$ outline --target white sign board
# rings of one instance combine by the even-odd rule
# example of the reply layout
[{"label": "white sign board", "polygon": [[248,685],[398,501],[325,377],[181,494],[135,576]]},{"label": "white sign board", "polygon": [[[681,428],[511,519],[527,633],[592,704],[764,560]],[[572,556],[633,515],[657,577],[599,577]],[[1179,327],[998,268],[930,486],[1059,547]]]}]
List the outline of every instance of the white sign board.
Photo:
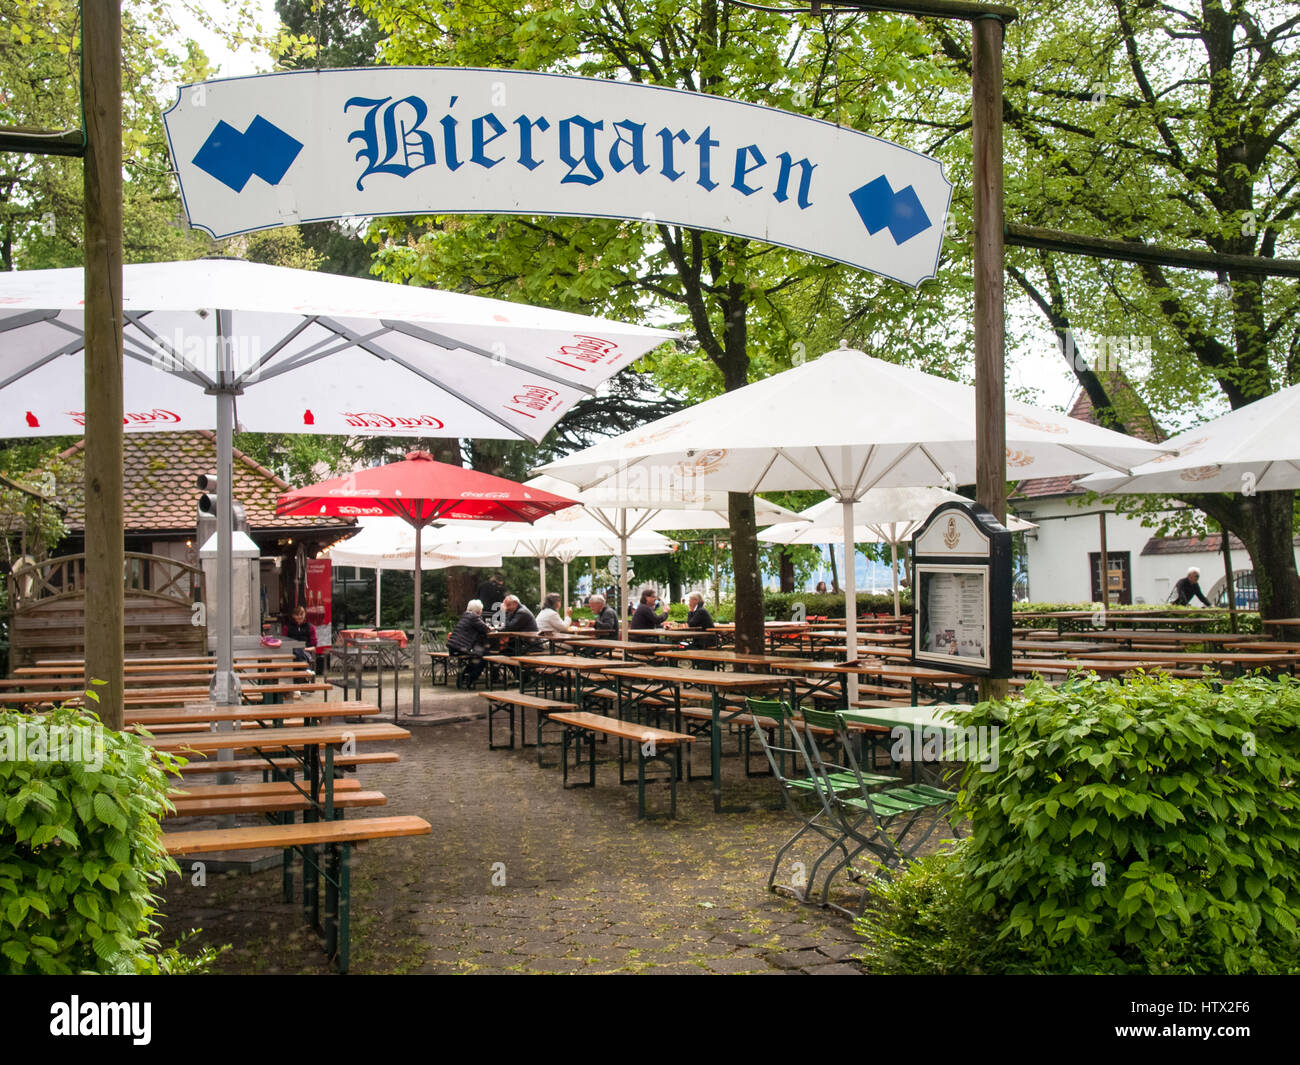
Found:
[{"label": "white sign board", "polygon": [[889,142],[809,117],[724,98],[654,86],[531,72],[483,68],[375,68],[275,73],[185,86],[163,119],[190,224],[218,237],[301,222],[394,215],[463,214],[572,215],[685,226],[751,238],[846,263],[914,285],[935,275],[952,188],[938,160]]}]

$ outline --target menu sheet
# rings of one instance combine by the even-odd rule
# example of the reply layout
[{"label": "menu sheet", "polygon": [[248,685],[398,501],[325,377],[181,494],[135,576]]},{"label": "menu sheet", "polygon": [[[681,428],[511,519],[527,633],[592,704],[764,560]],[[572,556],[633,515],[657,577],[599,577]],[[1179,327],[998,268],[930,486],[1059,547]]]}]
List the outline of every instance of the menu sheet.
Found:
[{"label": "menu sheet", "polygon": [[921,593],[925,611],[925,629],[921,651],[940,654],[979,661],[987,660],[987,601],[984,575],[980,573],[922,572],[921,577]]}]

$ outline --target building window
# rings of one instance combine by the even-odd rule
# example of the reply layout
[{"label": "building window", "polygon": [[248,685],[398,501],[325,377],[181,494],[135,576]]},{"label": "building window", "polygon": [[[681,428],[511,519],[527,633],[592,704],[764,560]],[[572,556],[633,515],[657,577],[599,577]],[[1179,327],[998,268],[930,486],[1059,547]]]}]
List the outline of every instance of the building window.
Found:
[{"label": "building window", "polygon": [[1089,562],[1092,602],[1105,602],[1109,604],[1132,605],[1132,593],[1130,577],[1130,552],[1108,552],[1107,559],[1109,574],[1109,597],[1103,601],[1100,577],[1100,552],[1089,552]]}]

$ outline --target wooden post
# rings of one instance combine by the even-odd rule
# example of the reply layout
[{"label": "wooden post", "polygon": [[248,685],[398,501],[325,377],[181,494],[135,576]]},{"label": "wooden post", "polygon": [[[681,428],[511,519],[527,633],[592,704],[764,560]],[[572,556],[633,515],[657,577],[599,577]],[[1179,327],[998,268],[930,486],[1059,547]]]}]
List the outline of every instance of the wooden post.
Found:
[{"label": "wooden post", "polygon": [[1230,631],[1235,634],[1238,630],[1237,606],[1235,600],[1235,593],[1233,569],[1230,545],[1230,532],[1225,528],[1222,533],[1222,549],[1225,565],[1225,580],[1229,611]]},{"label": "wooden post", "polygon": [[1103,621],[1103,626],[1110,603],[1109,588],[1109,571],[1106,517],[1106,513],[1103,509],[1099,514],[1099,571]]},{"label": "wooden post", "polygon": [[[974,262],[974,333],[976,413],[976,500],[1004,524],[1006,519],[1004,352],[1005,344],[1004,305],[1002,70],[1003,20],[997,15],[986,15],[972,19],[972,98]],[[1008,691],[1007,679],[983,678],[980,684],[981,699],[1003,699]]]},{"label": "wooden post", "polygon": [[94,708],[108,728],[120,730],[123,725],[124,630],[123,445],[121,17],[119,0],[97,0],[82,9],[82,87],[87,139],[84,168],[85,332],[84,368],[85,452],[85,680],[88,689],[95,680],[99,701]]}]

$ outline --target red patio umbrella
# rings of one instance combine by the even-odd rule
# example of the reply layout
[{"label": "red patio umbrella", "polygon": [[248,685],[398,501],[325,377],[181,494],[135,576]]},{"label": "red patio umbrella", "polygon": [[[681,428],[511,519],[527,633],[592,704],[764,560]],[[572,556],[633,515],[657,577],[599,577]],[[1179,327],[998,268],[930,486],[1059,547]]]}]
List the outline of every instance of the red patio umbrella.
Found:
[{"label": "red patio umbrella", "polygon": [[452,519],[531,522],[577,503],[575,501],[509,480],[434,460],[427,451],[411,451],[403,461],[359,471],[286,493],[277,500],[277,516],[302,514],[340,516],[396,516],[410,523],[415,529],[415,573],[413,713],[419,715],[421,632],[421,528],[435,521]]}]

